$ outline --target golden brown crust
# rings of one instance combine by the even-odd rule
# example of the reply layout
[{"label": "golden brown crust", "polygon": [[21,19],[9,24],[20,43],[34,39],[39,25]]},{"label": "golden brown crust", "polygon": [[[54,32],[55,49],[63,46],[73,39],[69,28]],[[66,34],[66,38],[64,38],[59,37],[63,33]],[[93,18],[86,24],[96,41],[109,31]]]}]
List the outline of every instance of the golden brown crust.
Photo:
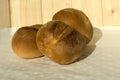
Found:
[{"label": "golden brown crust", "polygon": [[36,43],[36,36],[38,29],[34,28],[31,28],[36,26],[33,26],[31,27],[23,27],[18,29],[15,33],[12,40],[12,47],[14,52],[19,56],[23,58],[33,58],[43,56],[42,54],[38,49]]},{"label": "golden brown crust", "polygon": [[86,42],[85,38],[78,31],[68,25],[67,25],[64,23],[60,21],[51,21],[47,23],[38,31],[36,39],[37,45],[39,49],[43,54],[47,56],[54,61],[60,64],[69,64],[73,62],[79,58],[80,58],[80,57],[82,53],[80,52],[84,49]]},{"label": "golden brown crust", "polygon": [[91,40],[93,35],[93,30],[92,25],[89,19],[88,18],[82,11],[70,8],[66,8],[66,9],[61,10],[56,13],[53,17],[53,20],[59,20],[73,27],[77,30],[83,35],[86,37],[87,42],[88,44]]},{"label": "golden brown crust", "polygon": [[39,57],[45,55],[54,61],[60,64],[68,64],[72,63],[80,58],[82,54],[82,50],[85,48],[86,44],[90,42],[92,38],[93,34],[93,30],[92,25],[89,19],[88,18],[82,11],[70,8],[66,8],[66,9],[61,10],[54,15],[53,17],[53,21],[50,21],[43,25],[41,24],[37,24],[30,26],[23,27],[17,30],[13,37],[12,42],[12,47],[15,53],[19,56],[23,58],[34,58]]},{"label": "golden brown crust", "polygon": [[36,29],[39,29],[44,25],[40,24],[34,24],[36,25],[28,26]]}]

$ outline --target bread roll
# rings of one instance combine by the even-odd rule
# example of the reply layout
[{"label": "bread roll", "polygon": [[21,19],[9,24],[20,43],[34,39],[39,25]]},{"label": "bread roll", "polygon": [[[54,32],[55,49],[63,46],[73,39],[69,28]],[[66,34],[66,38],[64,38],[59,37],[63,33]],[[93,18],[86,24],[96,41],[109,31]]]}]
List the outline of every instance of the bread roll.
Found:
[{"label": "bread roll", "polygon": [[39,57],[44,55],[39,51],[37,46],[36,43],[36,36],[38,29],[43,25],[32,25],[34,26],[27,27],[23,27],[18,29],[15,33],[12,40],[12,47],[14,52],[19,56],[23,58],[28,58],[26,59],[33,58]]},{"label": "bread roll", "polygon": [[44,25],[41,29],[38,30],[40,31],[38,31],[36,39],[37,45],[40,51],[45,55],[54,61],[60,64],[69,64],[75,61],[79,58],[80,58],[81,54],[82,54],[81,52],[84,48],[86,46],[86,42],[85,37],[76,30],[70,26],[64,23],[65,22],[57,21],[51,21],[45,24]]},{"label": "bread roll", "polygon": [[72,26],[73,27],[77,30],[83,35],[86,37],[87,42],[88,44],[91,40],[93,35],[93,30],[92,25],[90,21],[86,15],[81,11],[76,9],[70,8],[65,8],[67,9],[63,9],[59,11],[53,16],[53,20],[59,20],[67,24],[68,25]]}]

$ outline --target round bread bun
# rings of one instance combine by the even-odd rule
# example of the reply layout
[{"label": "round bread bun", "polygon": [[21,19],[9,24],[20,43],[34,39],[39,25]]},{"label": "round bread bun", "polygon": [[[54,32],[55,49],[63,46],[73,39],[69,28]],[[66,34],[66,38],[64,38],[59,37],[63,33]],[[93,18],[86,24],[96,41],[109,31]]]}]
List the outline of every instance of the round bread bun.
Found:
[{"label": "round bread bun", "polygon": [[64,23],[65,22],[58,21],[52,20],[54,21],[50,21],[45,24],[44,25],[41,29],[38,30],[40,31],[38,31],[36,39],[37,45],[39,49],[43,54],[51,59],[56,62],[60,64],[69,64],[75,61],[81,57],[82,52],[81,52],[84,48],[86,46],[86,42],[85,37],[76,30],[70,26]]},{"label": "round bread bun", "polygon": [[39,50],[36,44],[36,36],[37,32],[42,25],[37,25],[39,24],[28,27],[23,27],[18,29],[15,33],[12,40],[12,47],[14,52],[20,57],[28,59],[39,57],[44,55],[39,51]]},{"label": "round bread bun", "polygon": [[83,35],[86,37],[87,42],[88,44],[91,40],[93,35],[93,30],[92,25],[90,21],[86,15],[81,11],[76,9],[70,8],[65,8],[67,9],[63,9],[59,11],[56,13],[54,14],[56,15],[54,15],[52,20],[59,20],[67,24],[68,25],[72,26],[73,27],[77,30]]}]

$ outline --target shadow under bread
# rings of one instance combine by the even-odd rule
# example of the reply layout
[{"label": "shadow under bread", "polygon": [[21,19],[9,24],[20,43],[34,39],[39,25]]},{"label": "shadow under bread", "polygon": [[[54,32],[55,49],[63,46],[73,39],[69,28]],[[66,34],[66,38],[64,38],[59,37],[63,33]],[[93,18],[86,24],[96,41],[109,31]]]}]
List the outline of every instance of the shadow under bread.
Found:
[{"label": "shadow under bread", "polygon": [[92,54],[96,47],[96,43],[99,41],[102,36],[102,32],[99,28],[93,27],[93,37],[91,41],[90,40],[90,44],[89,42],[84,50],[83,49],[82,56],[76,61],[78,61],[82,60],[86,58],[90,55]]}]

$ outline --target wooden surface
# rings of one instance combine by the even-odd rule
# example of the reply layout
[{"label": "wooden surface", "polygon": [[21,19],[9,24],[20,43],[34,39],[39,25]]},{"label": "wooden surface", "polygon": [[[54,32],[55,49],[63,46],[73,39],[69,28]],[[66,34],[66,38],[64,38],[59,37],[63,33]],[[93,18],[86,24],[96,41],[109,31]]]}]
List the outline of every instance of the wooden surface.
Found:
[{"label": "wooden surface", "polygon": [[64,8],[72,7],[71,6],[71,0],[61,0],[63,1],[59,0],[41,0],[42,2],[42,11],[43,19],[43,23],[47,23],[45,22],[52,20],[52,16],[58,11]]},{"label": "wooden surface", "polygon": [[51,20],[53,15],[58,11],[64,8],[75,8],[83,11],[89,18],[94,26],[119,26],[120,24],[120,0],[61,0],[63,1],[59,0],[0,0],[0,27],[10,26],[10,23],[12,27],[19,26],[24,26],[36,24],[46,23],[46,22]]},{"label": "wooden surface", "polygon": [[103,21],[104,23],[102,24],[107,25],[109,26],[110,25],[114,25],[115,26],[120,25],[120,0],[103,0],[102,2],[103,16]]},{"label": "wooden surface", "polygon": [[41,2],[40,0],[10,0],[10,4],[11,14],[11,18],[12,26],[23,26],[37,24],[42,23],[42,19],[41,8],[41,4],[40,6]]},{"label": "wooden surface", "polygon": [[101,4],[101,0],[71,0],[73,1],[72,4],[73,4],[72,7],[78,9],[82,10],[85,14],[86,12],[86,14],[89,18],[92,23],[96,26],[99,26],[97,25],[102,26],[103,25],[102,16],[102,11],[101,7],[102,9]]},{"label": "wooden surface", "polygon": [[0,27],[10,27],[10,17],[9,4],[9,0],[0,0]]}]

